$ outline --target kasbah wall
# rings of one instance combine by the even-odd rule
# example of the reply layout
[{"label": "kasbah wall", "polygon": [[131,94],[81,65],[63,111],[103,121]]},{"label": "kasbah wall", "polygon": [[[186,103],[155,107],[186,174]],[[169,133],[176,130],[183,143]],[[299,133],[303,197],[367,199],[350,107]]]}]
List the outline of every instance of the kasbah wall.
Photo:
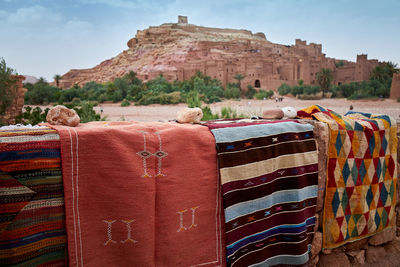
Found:
[{"label": "kasbah wall", "polygon": [[7,108],[3,116],[0,116],[1,123],[2,122],[6,124],[16,124],[15,117],[22,113],[22,109],[24,105],[24,95],[27,90],[27,89],[23,87],[23,80],[25,80],[25,77],[21,75],[13,75],[10,77],[16,81],[16,85],[11,88],[8,89],[13,91],[11,92],[14,97],[14,99],[10,106]]},{"label": "kasbah wall", "polygon": [[252,33],[246,30],[223,29],[203,27],[189,24],[186,16],[178,16],[178,23],[167,23],[159,26],[137,31],[136,36],[128,41],[129,48],[114,58],[104,61],[92,69],[78,70],[71,70],[62,77],[61,84],[62,88],[68,88],[76,83],[80,85],[90,81],[103,82],[112,81],[115,77],[120,77],[132,70],[136,72],[141,80],[147,81],[163,74],[169,81],[190,79],[196,72],[200,71],[213,78],[219,79],[224,86],[228,83],[238,82],[233,78],[237,74],[242,74],[246,76],[241,83],[245,90],[248,84],[260,89],[275,90],[283,83],[294,85],[301,79],[305,84],[316,85],[316,73],[322,68],[330,68],[333,72],[335,85],[356,81],[368,80],[371,70],[381,63],[377,60],[369,60],[366,54],[357,55],[356,62],[329,58],[322,52],[322,44],[309,43],[297,38],[294,45],[286,45],[276,44],[268,41],[263,33]]},{"label": "kasbah wall", "polygon": [[400,97],[400,73],[396,73],[398,74],[394,74],[392,80],[390,98],[395,99],[399,99]]}]

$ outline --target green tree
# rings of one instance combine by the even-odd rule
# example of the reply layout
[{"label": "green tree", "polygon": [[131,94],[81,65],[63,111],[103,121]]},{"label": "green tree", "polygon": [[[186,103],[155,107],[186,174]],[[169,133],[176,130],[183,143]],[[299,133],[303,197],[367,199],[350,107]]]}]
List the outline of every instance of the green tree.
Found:
[{"label": "green tree", "polygon": [[59,87],[59,82],[61,79],[62,78],[61,75],[57,74],[53,76],[53,78],[56,84],[56,87]]},{"label": "green tree", "polygon": [[376,80],[382,82],[383,82],[388,79],[391,78],[387,70],[384,66],[377,66],[371,71],[370,76],[370,80]]},{"label": "green tree", "polygon": [[235,78],[238,82],[238,87],[241,93],[242,93],[241,82],[245,77],[245,76],[241,74],[237,74],[234,76],[234,80]]},{"label": "green tree", "polygon": [[291,93],[291,87],[287,84],[286,83],[282,83],[278,89],[278,93],[281,95],[286,95],[290,93]]},{"label": "green tree", "polygon": [[13,100],[14,96],[13,90],[9,90],[12,89],[15,85],[16,87],[16,80],[12,78],[12,76],[11,75],[15,73],[15,71],[7,66],[5,60],[1,57],[0,64],[0,115],[3,115],[8,107],[10,106]]},{"label": "green tree", "polygon": [[385,64],[385,68],[390,78],[392,78],[394,73],[399,73],[400,71],[400,69],[399,69],[397,64],[393,62],[390,61]]},{"label": "green tree", "polygon": [[323,93],[323,97],[324,97],[326,92],[328,92],[329,89],[332,81],[333,79],[333,75],[331,69],[327,68],[323,68],[318,72],[316,74],[316,79],[321,88]]}]

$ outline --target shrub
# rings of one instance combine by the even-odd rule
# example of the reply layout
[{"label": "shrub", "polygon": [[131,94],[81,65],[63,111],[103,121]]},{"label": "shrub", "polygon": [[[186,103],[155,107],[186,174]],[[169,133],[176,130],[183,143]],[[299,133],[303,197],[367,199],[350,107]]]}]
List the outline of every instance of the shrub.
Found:
[{"label": "shrub", "polygon": [[209,106],[206,106],[201,108],[203,113],[203,116],[202,121],[213,120],[220,118],[218,114],[213,114]]},{"label": "shrub", "polygon": [[200,107],[201,107],[202,104],[201,103],[198,91],[190,91],[187,95],[186,99],[186,103],[187,103],[189,108]]},{"label": "shrub", "polygon": [[125,98],[121,103],[121,107],[125,107],[130,106],[130,102]]},{"label": "shrub", "polygon": [[47,114],[50,109],[48,108],[47,107],[44,111],[39,107],[37,107],[33,108],[29,106],[26,106],[24,112],[16,117],[16,123],[27,124],[35,125],[42,122],[46,122],[46,118]]},{"label": "shrub", "polygon": [[140,105],[159,104],[177,104],[182,102],[180,92],[174,92],[170,93],[167,93],[155,95],[151,93],[144,95],[143,95],[141,99],[134,104],[136,105]]},{"label": "shrub", "polygon": [[224,92],[224,97],[227,99],[236,99],[240,98],[240,94],[241,94],[240,90],[237,85],[238,84],[233,83],[229,83],[226,87],[225,91]]},{"label": "shrub", "polygon": [[266,99],[270,98],[274,93],[272,90],[267,91],[263,90],[261,90],[255,94],[255,98],[259,100],[261,100],[265,98]]},{"label": "shrub", "polygon": [[247,88],[247,90],[245,94],[246,98],[251,99],[253,99],[255,94],[257,93],[257,92],[253,86],[252,85],[248,85]]},{"label": "shrub", "polygon": [[237,118],[237,114],[236,110],[234,110],[230,107],[223,107],[221,110],[221,117],[224,118]]},{"label": "shrub", "polygon": [[398,99],[397,97],[397,102],[400,102],[400,96]]},{"label": "shrub", "polygon": [[288,84],[284,83],[282,83],[280,87],[278,89],[278,93],[281,95],[285,95],[291,92],[291,88]]}]

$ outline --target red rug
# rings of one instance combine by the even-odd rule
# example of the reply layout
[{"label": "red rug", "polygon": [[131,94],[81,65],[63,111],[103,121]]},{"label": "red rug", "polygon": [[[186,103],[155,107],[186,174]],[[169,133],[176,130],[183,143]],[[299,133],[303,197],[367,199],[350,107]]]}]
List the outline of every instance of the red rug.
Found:
[{"label": "red rug", "polygon": [[97,122],[92,122],[73,128],[61,126],[53,127],[59,132],[61,140],[61,151],[65,196],[69,262],[71,266],[214,266],[224,265],[225,252],[221,241],[221,207],[214,138],[206,127],[194,125],[182,125],[171,123],[98,122]]}]

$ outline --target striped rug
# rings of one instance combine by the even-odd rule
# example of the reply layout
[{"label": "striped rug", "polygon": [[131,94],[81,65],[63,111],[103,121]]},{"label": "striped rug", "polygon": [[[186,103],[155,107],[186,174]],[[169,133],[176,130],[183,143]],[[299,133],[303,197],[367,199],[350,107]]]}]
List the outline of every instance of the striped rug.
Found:
[{"label": "striped rug", "polygon": [[308,124],[301,124],[295,121],[287,121],[275,122],[240,120],[231,121],[224,120],[205,122],[214,135],[216,142],[225,216],[225,224],[227,259],[228,266],[270,266],[282,264],[299,265],[307,263],[314,232],[316,199],[317,193],[318,159],[312,126]]},{"label": "striped rug", "polygon": [[61,173],[61,166],[59,137],[56,131],[46,127],[37,128],[0,128],[0,266],[64,266],[66,255],[66,242],[63,187]]}]

